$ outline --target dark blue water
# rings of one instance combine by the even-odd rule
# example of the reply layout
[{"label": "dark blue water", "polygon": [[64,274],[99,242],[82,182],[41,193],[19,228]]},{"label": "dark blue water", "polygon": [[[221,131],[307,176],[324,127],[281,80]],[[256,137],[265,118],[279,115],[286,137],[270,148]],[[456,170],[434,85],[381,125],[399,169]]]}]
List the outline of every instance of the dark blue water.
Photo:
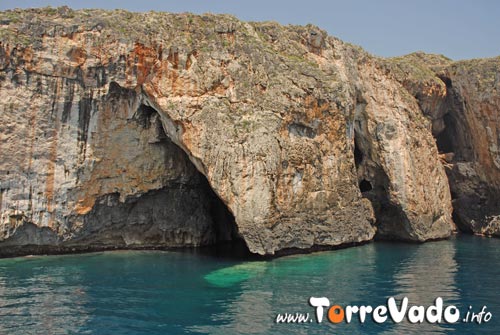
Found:
[{"label": "dark blue water", "polygon": [[[457,334],[500,334],[500,240],[468,236],[448,240],[417,245],[404,244],[375,243],[353,248],[307,255],[284,257],[270,261],[244,262],[185,252],[130,251],[61,256],[28,257],[0,260],[0,334],[251,334],[420,334],[429,333],[442,334],[450,332]],[[274,322],[277,313],[294,312],[310,313],[310,317],[314,319],[314,310],[308,303],[309,296],[328,297],[333,305],[384,305],[388,297],[408,297],[411,304],[431,305],[438,296],[443,297],[445,306],[454,304],[465,314],[470,304],[477,313],[485,305],[493,319],[480,325],[473,323],[442,324],[374,323],[370,317],[362,325],[356,318],[349,324],[343,323],[335,325],[324,319],[322,323],[292,324],[278,324]]]}]

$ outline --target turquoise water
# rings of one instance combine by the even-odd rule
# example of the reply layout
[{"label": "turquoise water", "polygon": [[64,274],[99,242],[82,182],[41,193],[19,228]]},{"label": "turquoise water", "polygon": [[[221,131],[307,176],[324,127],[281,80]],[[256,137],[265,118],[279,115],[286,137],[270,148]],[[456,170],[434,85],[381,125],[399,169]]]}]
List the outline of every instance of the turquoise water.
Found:
[{"label": "turquoise water", "polygon": [[[444,334],[452,331],[456,334],[500,334],[500,240],[468,236],[463,236],[455,239],[418,245],[405,244],[373,243],[359,247],[307,255],[283,257],[270,261],[245,262],[189,252],[131,251],[96,253],[79,255],[26,257],[0,260],[0,334],[249,334],[422,334],[427,333]],[[356,318],[350,323],[331,324],[325,317],[322,323],[292,324],[275,324],[276,313],[308,312],[314,321],[314,309],[307,303],[310,296],[329,298],[332,304],[347,305],[384,305],[388,297],[408,297],[411,304],[431,305],[438,296],[443,297],[445,306],[454,304],[464,313],[470,304],[477,313],[484,305],[493,316],[488,323],[423,324],[391,323],[375,324],[369,316],[363,325]]]}]

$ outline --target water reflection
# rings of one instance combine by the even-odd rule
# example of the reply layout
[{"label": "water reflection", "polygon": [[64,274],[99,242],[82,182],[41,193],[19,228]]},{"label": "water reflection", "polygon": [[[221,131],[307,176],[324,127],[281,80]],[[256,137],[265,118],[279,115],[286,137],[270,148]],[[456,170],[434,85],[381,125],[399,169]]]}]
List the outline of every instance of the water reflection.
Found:
[{"label": "water reflection", "polygon": [[[457,263],[455,259],[456,249],[456,245],[447,241],[436,242],[418,245],[411,248],[406,252],[402,254],[402,258],[392,273],[394,296],[399,303],[406,296],[409,301],[408,308],[413,305],[420,305],[426,307],[434,304],[435,298],[442,297],[444,301],[444,306],[452,305],[456,303],[460,300],[460,295],[456,285],[456,281]],[[405,318],[404,322],[396,324],[390,330],[381,332],[385,334],[419,333],[438,334],[443,334],[448,330],[445,326],[438,324],[432,324],[425,322],[421,324],[411,324]]]},{"label": "water reflection", "polygon": [[19,333],[26,334],[38,334],[42,331],[48,334],[68,334],[75,333],[86,321],[88,313],[85,309],[86,297],[86,288],[80,285],[81,270],[77,266],[69,267],[60,265],[57,257],[48,262],[41,258],[23,258],[3,261],[0,267],[0,333],[5,334]]}]

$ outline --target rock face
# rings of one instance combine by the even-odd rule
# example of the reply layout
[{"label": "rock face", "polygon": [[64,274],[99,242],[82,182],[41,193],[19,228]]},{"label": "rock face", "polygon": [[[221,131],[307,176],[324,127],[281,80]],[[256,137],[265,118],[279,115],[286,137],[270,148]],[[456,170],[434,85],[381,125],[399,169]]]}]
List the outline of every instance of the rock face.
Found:
[{"label": "rock face", "polygon": [[244,23],[230,16],[155,13],[135,14],[122,11],[47,9],[1,12],[0,51],[0,190],[0,249],[3,254],[91,248],[196,246],[242,238],[252,253],[275,254],[281,251],[335,246],[370,241],[374,236],[419,241],[448,237],[453,230],[451,199],[446,176],[427,120],[415,99],[384,62],[313,27],[280,26],[274,23]]},{"label": "rock face", "polygon": [[446,103],[448,114],[445,115],[445,124],[447,128],[442,137],[438,139],[438,146],[442,142],[443,152],[454,152],[452,167],[448,173],[453,196],[457,224],[464,230],[470,230],[475,233],[500,236],[500,58],[493,59],[459,62],[443,70],[441,77],[446,82],[448,93]]},{"label": "rock face", "polygon": [[415,95],[423,111],[433,121],[433,132],[448,174],[453,201],[455,221],[462,231],[500,236],[500,61],[500,57],[488,59],[453,62],[443,57],[417,53],[388,61],[389,66],[407,89]]}]

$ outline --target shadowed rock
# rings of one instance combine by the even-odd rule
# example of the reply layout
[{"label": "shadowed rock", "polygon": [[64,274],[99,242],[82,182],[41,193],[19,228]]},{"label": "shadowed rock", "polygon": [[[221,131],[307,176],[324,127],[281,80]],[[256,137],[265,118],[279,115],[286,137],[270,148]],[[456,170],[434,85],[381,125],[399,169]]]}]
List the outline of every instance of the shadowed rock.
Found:
[{"label": "shadowed rock", "polygon": [[[466,232],[496,236],[500,236],[500,150],[500,120],[498,116],[500,108],[500,58],[480,59],[452,62],[444,57],[418,53],[399,58],[387,60],[387,65],[392,71],[397,79],[416,97],[426,116],[432,120],[433,124],[432,130],[448,176],[453,199],[454,219],[460,229]],[[408,64],[412,64],[412,69],[408,69]]]}]

